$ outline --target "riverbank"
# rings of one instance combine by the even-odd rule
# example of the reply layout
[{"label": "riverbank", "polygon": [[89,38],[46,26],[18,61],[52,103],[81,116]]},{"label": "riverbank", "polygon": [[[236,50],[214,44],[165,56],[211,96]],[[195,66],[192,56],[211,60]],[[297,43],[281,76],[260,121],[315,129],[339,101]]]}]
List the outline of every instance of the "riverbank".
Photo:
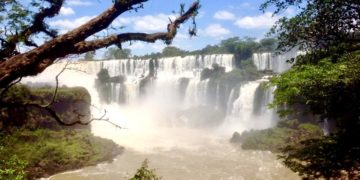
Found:
[{"label": "riverbank", "polygon": [[276,127],[260,130],[255,130],[245,131],[240,134],[235,132],[229,142],[240,145],[242,149],[247,150],[251,150],[270,151],[274,153],[279,153],[284,148],[290,145],[299,146],[301,145],[301,141],[311,138],[316,137],[322,137],[323,133],[322,129],[318,125],[310,123],[300,123],[296,120],[283,120],[278,123]]},{"label": "riverbank", "polygon": [[116,145],[113,141],[94,136],[91,133],[89,129],[64,130],[56,131],[47,129],[27,130],[21,129],[9,134],[1,133],[0,138],[0,170],[0,179],[33,179],[43,177],[48,177],[54,174],[66,171],[73,170],[89,166],[95,165],[102,162],[111,162],[115,157],[123,152],[123,148]]}]

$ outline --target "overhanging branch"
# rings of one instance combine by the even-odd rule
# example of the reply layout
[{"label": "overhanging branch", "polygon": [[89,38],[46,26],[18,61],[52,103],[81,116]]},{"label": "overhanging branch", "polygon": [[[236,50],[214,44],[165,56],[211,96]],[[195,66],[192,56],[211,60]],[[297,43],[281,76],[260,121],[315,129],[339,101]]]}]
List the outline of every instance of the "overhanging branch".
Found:
[{"label": "overhanging branch", "polygon": [[102,40],[86,42],[84,40],[90,36],[108,27],[116,17],[124,12],[137,8],[132,6],[148,1],[146,0],[129,0],[125,1],[119,1],[107,10],[98,16],[81,26],[63,35],[57,37],[47,42],[42,45],[27,52],[13,56],[7,60],[2,62],[0,60],[0,89],[4,88],[13,81],[21,77],[33,75],[40,73],[49,66],[57,59],[64,57],[71,54],[78,54],[89,50],[93,50],[111,45],[133,40],[137,40],[149,42],[153,42],[158,39],[163,40],[167,43],[171,43],[171,41],[175,36],[179,25],[195,15],[200,7],[199,2],[195,2],[188,10],[174,21],[168,25],[167,32],[150,34],[140,33],[126,33],[108,37]]},{"label": "overhanging branch", "polygon": [[169,45],[177,33],[177,28],[183,23],[189,19],[194,16],[200,7],[199,2],[194,2],[187,11],[174,20],[169,23],[167,27],[168,32],[162,32],[149,34],[145,33],[124,33],[116,35],[112,35],[106,38],[98,40],[89,41],[85,41],[75,44],[73,53],[83,53],[88,51],[110,46],[110,45],[122,43],[129,41],[142,41],[152,43],[158,40],[163,40]]}]

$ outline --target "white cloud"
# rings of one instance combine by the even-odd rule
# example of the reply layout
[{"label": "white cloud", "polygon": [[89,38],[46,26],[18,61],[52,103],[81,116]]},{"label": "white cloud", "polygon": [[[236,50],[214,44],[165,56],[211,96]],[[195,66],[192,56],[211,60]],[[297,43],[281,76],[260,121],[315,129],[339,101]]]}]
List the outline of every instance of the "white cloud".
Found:
[{"label": "white cloud", "polygon": [[132,20],[131,19],[131,18],[124,17],[120,17],[116,19],[112,22],[112,25],[118,26],[122,25],[126,25],[130,24]]},{"label": "white cloud", "polygon": [[180,33],[178,32],[175,37],[177,39],[189,39],[189,35],[188,35],[184,33]]},{"label": "white cloud", "polygon": [[230,31],[227,29],[221,26],[223,25],[220,24],[210,24],[204,31],[205,35],[213,37],[219,37],[230,34]]},{"label": "white cloud", "polygon": [[61,7],[60,11],[60,15],[66,16],[75,14],[75,11],[70,7]]},{"label": "white cloud", "polygon": [[219,11],[214,14],[214,18],[216,19],[223,20],[231,20],[235,19],[235,15],[232,13],[228,11],[224,10],[220,11]]},{"label": "white cloud", "polygon": [[93,5],[93,3],[89,1],[83,0],[68,0],[64,2],[68,3],[67,4],[67,5],[72,6],[88,6]]},{"label": "white cloud", "polygon": [[89,20],[93,18],[93,16],[84,16],[73,20],[66,19],[62,19],[54,21],[49,22],[49,25],[54,26],[60,29],[60,33],[64,33],[68,31],[78,27],[84,24],[89,21]]},{"label": "white cloud", "polygon": [[173,20],[175,19],[175,15],[158,14],[156,15],[137,16],[129,17],[121,17],[117,19],[113,22],[113,25],[132,26],[133,29],[137,31],[146,32],[165,31],[169,22],[169,18]]},{"label": "white cloud", "polygon": [[248,2],[245,2],[241,4],[240,7],[245,8],[249,8],[253,6]]},{"label": "white cloud", "polygon": [[151,44],[152,49],[156,52],[160,52],[167,46],[162,42],[156,42],[158,43]]},{"label": "white cloud", "polygon": [[206,12],[205,11],[201,11],[201,9],[196,17],[196,19],[203,19],[201,18],[205,17]]},{"label": "white cloud", "polygon": [[263,14],[258,16],[249,16],[243,17],[237,20],[235,23],[239,28],[246,29],[264,29],[269,28],[280,18],[277,16],[272,16],[272,14],[271,12],[267,12]]},{"label": "white cloud", "polygon": [[135,50],[143,49],[145,46],[143,42],[137,41],[133,43],[132,44],[127,46],[127,48],[131,49],[132,51]]},{"label": "white cloud", "polygon": [[141,31],[146,31],[144,32],[151,31],[162,31],[166,30],[167,26],[167,25],[169,22],[169,18],[171,19],[175,19],[174,15],[171,15],[160,14],[153,16],[154,15],[150,15],[139,17],[136,18],[134,24],[134,30]]}]

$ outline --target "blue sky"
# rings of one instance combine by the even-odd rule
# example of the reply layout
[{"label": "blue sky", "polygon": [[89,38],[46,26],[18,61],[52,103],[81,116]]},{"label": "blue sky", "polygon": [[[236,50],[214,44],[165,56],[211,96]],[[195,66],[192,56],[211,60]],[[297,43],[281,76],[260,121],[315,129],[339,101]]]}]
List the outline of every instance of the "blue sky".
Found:
[{"label": "blue sky", "polygon": [[[187,30],[190,24],[182,25],[172,45],[176,46],[182,49],[189,50],[199,49],[204,47],[209,44],[217,44],[222,40],[231,37],[237,36],[242,37],[247,36],[254,37],[258,39],[263,38],[271,26],[280,17],[276,16],[272,16],[271,10],[264,13],[259,10],[259,6],[265,0],[200,0],[202,6],[197,20],[198,30],[198,37],[193,38],[189,38],[187,34]],[[174,20],[175,16],[172,11],[178,11],[180,2],[189,5],[194,1],[191,0],[150,0],[144,4],[144,8],[137,12],[126,13],[119,16],[113,24],[114,27],[125,26],[125,28],[114,31],[100,33],[100,35],[106,35],[106,33],[137,32],[145,32],[149,33],[161,31],[165,32],[169,17]],[[47,21],[50,25],[58,29],[63,33],[80,25],[103,11],[110,6],[112,0],[67,0],[67,2],[63,7],[59,16]],[[165,46],[163,42],[159,41],[157,43],[151,44],[140,42],[127,43],[122,46],[131,49],[133,54],[140,55],[152,52],[160,52]],[[284,16],[290,16],[294,14],[293,9],[289,9],[282,14]]]}]

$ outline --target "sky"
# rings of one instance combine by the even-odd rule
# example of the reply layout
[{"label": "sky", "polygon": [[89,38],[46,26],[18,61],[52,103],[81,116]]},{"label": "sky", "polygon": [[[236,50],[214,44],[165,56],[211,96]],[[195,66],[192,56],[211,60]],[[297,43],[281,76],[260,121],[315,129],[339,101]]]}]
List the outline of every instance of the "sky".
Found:
[{"label": "sky", "polygon": [[[247,36],[262,39],[280,16],[293,16],[294,10],[288,9],[279,16],[272,16],[271,8],[265,12],[260,11],[258,6],[266,0],[200,0],[201,8],[196,19],[198,30],[198,36],[190,38],[187,32],[190,26],[189,22],[181,26],[174,40],[172,45],[185,50],[193,50],[200,49],[208,45],[214,45],[227,38],[236,36],[243,37]],[[113,22],[113,27],[123,27],[123,28],[100,33],[100,35],[104,35],[113,33],[134,32],[143,32],[150,33],[162,31],[166,31],[167,24],[169,23],[169,18],[173,19],[177,16],[173,12],[178,12],[180,8],[180,3],[185,3],[188,8],[194,0],[150,0],[144,4],[144,8],[136,12],[128,12],[121,15]],[[111,0],[67,0],[65,4],[62,8],[58,17],[47,20],[50,25],[63,33],[75,28],[96,16],[111,6]],[[123,44],[123,47],[131,49],[133,54],[137,55],[141,55],[153,52],[160,52],[166,45],[160,40],[155,43],[133,42]]]}]

